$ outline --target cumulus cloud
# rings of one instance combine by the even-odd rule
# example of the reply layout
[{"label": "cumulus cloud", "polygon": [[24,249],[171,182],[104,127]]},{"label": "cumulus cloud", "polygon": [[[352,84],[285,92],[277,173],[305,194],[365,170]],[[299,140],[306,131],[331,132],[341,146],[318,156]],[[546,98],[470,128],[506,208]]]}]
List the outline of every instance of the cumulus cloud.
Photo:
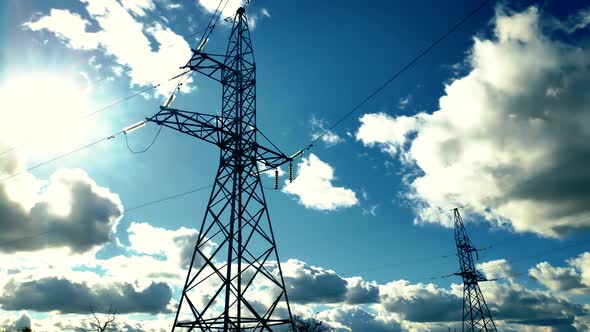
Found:
[{"label": "cumulus cloud", "polygon": [[554,267],[547,262],[541,262],[533,268],[529,269],[529,275],[552,291],[560,292],[583,288],[586,286],[581,281],[581,277],[574,268],[570,267],[569,268],[563,267]]},{"label": "cumulus cloud", "polygon": [[462,316],[462,299],[458,294],[448,290],[440,288],[433,284],[413,284],[405,280],[400,280],[385,284],[380,286],[380,290],[381,304],[385,310],[394,313],[398,313],[403,319],[414,322],[437,322],[454,321],[459,320]]},{"label": "cumulus cloud", "polygon": [[555,267],[547,262],[541,262],[529,270],[529,275],[547,288],[555,292],[569,292],[573,294],[582,293],[590,291],[590,253],[585,252],[574,258],[567,261],[568,267]]},{"label": "cumulus cloud", "polygon": [[[516,282],[513,277],[500,281],[479,283],[492,315],[498,324],[508,330],[521,331],[538,327],[554,329],[561,331],[572,330],[572,326],[577,318],[585,316],[587,312],[583,307],[566,299],[558,297],[547,291],[530,289]],[[463,284],[452,284],[450,288],[443,288],[433,284],[413,284],[404,280],[398,280],[380,286],[380,306],[386,311],[398,315],[407,323],[418,331],[427,331],[438,325],[434,323],[447,322],[446,326],[450,326],[462,318],[462,302]],[[493,271],[494,276],[512,276],[512,270],[507,261],[503,260],[488,262],[487,271]],[[504,267],[502,269],[490,268],[494,263],[498,266],[500,261]]]},{"label": "cumulus cloud", "polygon": [[357,306],[343,306],[337,308],[326,310],[322,312],[318,315],[318,319],[324,321],[329,325],[333,326],[338,331],[352,331],[375,332],[390,332],[403,331],[399,322],[390,316],[384,315],[376,315],[368,312]]},{"label": "cumulus cloud", "polygon": [[31,318],[27,313],[23,313],[22,315],[6,328],[9,330],[15,330],[19,331],[23,329],[28,327],[29,329],[32,325],[31,324]]},{"label": "cumulus cloud", "polygon": [[380,146],[382,150],[393,155],[397,153],[404,145],[408,139],[407,134],[416,129],[419,119],[415,117],[403,116],[394,118],[384,113],[364,114],[360,119],[361,125],[356,134],[356,138],[361,141],[364,145],[372,147],[376,145]]},{"label": "cumulus cloud", "polygon": [[4,310],[31,310],[44,312],[53,311],[58,311],[62,313],[87,313],[93,304],[99,308],[112,305],[119,313],[134,313],[139,312],[155,314],[165,312],[169,312],[168,305],[171,299],[172,291],[166,283],[153,283],[143,289],[138,289],[133,284],[125,283],[115,283],[107,285],[89,285],[83,282],[79,283],[64,279],[50,277],[36,280],[23,282],[11,281],[5,287],[0,301]]},{"label": "cumulus cloud", "polygon": [[285,282],[290,300],[297,303],[345,303],[353,304],[374,303],[378,302],[379,287],[374,283],[367,282],[359,277],[344,278],[340,276],[332,270],[322,268],[308,265],[304,262],[295,259],[291,259],[281,265]]},{"label": "cumulus cloud", "polygon": [[289,297],[293,302],[308,303],[319,303],[342,302],[346,297],[346,288],[347,282],[334,272],[334,271],[307,265],[306,263],[292,259],[282,265],[283,274],[288,290]]},{"label": "cumulus cloud", "polygon": [[581,274],[582,282],[586,285],[590,286],[590,252],[586,252],[582,254],[568,262],[579,271],[581,271],[580,274]]},{"label": "cumulus cloud", "polygon": [[282,190],[286,193],[297,196],[301,204],[308,208],[320,210],[335,210],[342,207],[350,207],[359,203],[355,192],[350,189],[343,187],[336,187],[331,183],[334,179],[334,169],[328,164],[322,161],[315,154],[310,154],[308,158],[303,158],[299,166],[299,173],[296,179]]},{"label": "cumulus cloud", "polygon": [[[115,0],[82,0],[85,5],[85,14],[77,13],[64,9],[51,9],[48,15],[44,15],[28,22],[24,23],[25,27],[33,31],[47,30],[52,33],[69,47],[79,50],[99,50],[108,56],[112,56],[116,63],[126,68],[126,74],[131,78],[131,85],[144,87],[164,83],[157,90],[157,94],[166,96],[172,88],[167,80],[180,72],[178,68],[186,63],[191,55],[190,46],[184,38],[160,23],[154,23],[148,26],[137,19],[145,15],[145,11],[153,9],[154,4],[151,0],[131,1],[127,0],[120,3]],[[150,38],[154,40],[159,49],[154,50]],[[184,91],[188,91],[189,78],[183,86]],[[164,47],[174,43],[174,50]],[[90,22],[95,20],[96,25]]]},{"label": "cumulus cloud", "polygon": [[479,263],[475,266],[489,279],[508,279],[512,280],[516,275],[512,269],[512,267],[506,259],[500,259],[481,263]]},{"label": "cumulus cloud", "polygon": [[[161,255],[165,256],[166,260],[177,265],[183,269],[187,269],[193,254],[198,235],[196,230],[183,227],[176,230],[169,230],[162,228],[153,226],[147,223],[132,223],[128,229],[130,245],[130,249],[139,253],[154,255]],[[209,242],[200,249],[205,253],[210,253],[215,247],[215,243]],[[204,262],[201,256],[195,257],[194,266],[200,266]]]},{"label": "cumulus cloud", "polygon": [[417,208],[416,222],[443,223],[451,228],[450,222],[431,213],[441,207],[469,204],[469,208],[494,224],[509,226],[517,232],[533,232],[546,236],[561,236],[569,232],[590,227],[590,220],[565,224],[590,212],[590,176],[585,165],[590,164],[590,111],[590,50],[583,43],[572,45],[553,39],[552,31],[544,31],[543,19],[538,9],[533,7],[521,13],[511,13],[499,8],[496,17],[493,38],[476,37],[467,61],[471,68],[468,74],[447,84],[444,96],[440,98],[440,108],[431,114],[421,113],[411,117],[403,116],[395,117],[380,113],[363,115],[356,138],[367,146],[377,146],[393,156],[399,156],[407,165],[417,169],[408,180],[409,191],[407,196]]},{"label": "cumulus cloud", "polygon": [[560,331],[570,329],[575,320],[575,317],[584,315],[585,311],[582,306],[557,297],[547,292],[538,290],[531,290],[519,284],[511,283],[482,283],[481,287],[495,319],[522,325],[561,327]]},{"label": "cumulus cloud", "polygon": [[368,304],[375,303],[379,301],[379,286],[374,282],[366,282],[363,278],[359,277],[352,277],[350,278],[345,278],[347,285],[346,302],[350,304]]},{"label": "cumulus cloud", "polygon": [[[47,182],[38,180],[28,173],[0,184],[0,225],[4,231],[0,233],[0,252],[31,251],[54,247],[67,247],[73,252],[84,252],[109,242],[122,215],[122,205],[119,197],[107,188],[101,187],[82,170],[60,169],[53,174]],[[0,163],[0,175],[13,174],[18,168],[17,163],[4,163]],[[31,239],[27,238],[38,235],[43,237]]]},{"label": "cumulus cloud", "polygon": [[[406,331],[429,331],[459,326],[462,315],[462,306],[463,284],[453,284],[448,289],[432,284],[414,283],[404,280],[393,281],[385,284],[369,283],[359,277],[343,278],[334,271],[320,267],[311,266],[299,260],[290,260],[282,265],[289,296],[293,304],[305,304],[310,308],[322,308],[317,318],[339,331],[371,330],[380,331],[386,327],[393,328],[400,324]],[[508,261],[502,259],[484,263],[479,265],[490,277],[505,278],[499,281],[479,283],[491,312],[499,327],[507,331],[529,331],[544,330],[569,331],[573,329],[573,324],[583,324],[588,311],[581,306],[547,291],[530,289],[516,282],[516,277]],[[370,304],[370,312],[350,304]],[[332,309],[323,309],[327,305],[333,306]]]},{"label": "cumulus cloud", "polygon": [[[339,332],[348,331],[435,331],[460,326],[462,285],[452,284],[449,289],[430,284],[415,284],[404,280],[394,281],[381,285],[374,282],[367,282],[359,277],[343,278],[334,271],[320,267],[311,266],[299,260],[290,260],[282,264],[286,284],[294,313],[309,318],[319,311],[315,317]],[[4,310],[26,310],[73,312],[85,315],[89,304],[107,305],[112,304],[129,312],[169,312],[171,296],[170,287],[165,282],[149,281],[144,269],[161,270],[171,267],[155,265],[157,260],[149,256],[136,257],[144,260],[118,261],[122,257],[100,260],[99,265],[105,272],[103,277],[91,272],[75,272],[70,278],[52,276],[52,271],[33,272],[36,279],[23,281],[27,272],[19,273],[4,286],[0,302]],[[534,331],[541,330],[570,331],[573,325],[584,326],[588,310],[563,298],[559,298],[546,291],[528,289],[511,279],[499,282],[481,283],[482,290],[498,326],[506,331]],[[249,292],[253,305],[264,308],[273,297],[269,295],[267,285],[254,282]],[[125,321],[131,331],[157,331],[153,323],[139,322],[131,319]],[[132,275],[133,282],[119,281],[116,276]],[[193,297],[194,305],[201,306],[207,298]],[[144,248],[146,252],[161,254],[162,250]],[[276,275],[277,266],[275,261],[268,270]],[[141,242],[135,241],[135,252],[142,248]],[[281,307],[276,310],[281,315],[285,316],[285,308]],[[216,289],[217,284],[200,286]],[[59,331],[57,327],[42,330]],[[63,320],[62,326],[70,326]]]}]

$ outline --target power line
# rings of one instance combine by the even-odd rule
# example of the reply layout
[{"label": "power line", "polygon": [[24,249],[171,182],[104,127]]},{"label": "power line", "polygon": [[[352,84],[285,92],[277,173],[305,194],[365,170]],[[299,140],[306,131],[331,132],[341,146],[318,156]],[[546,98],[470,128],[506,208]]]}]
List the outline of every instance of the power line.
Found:
[{"label": "power line", "polygon": [[[503,258],[507,261],[494,264],[492,264],[478,269],[484,271],[501,266],[511,264],[516,262],[520,262],[527,259],[550,255],[557,253],[562,250],[577,247],[583,245],[587,245],[587,241],[578,241],[571,244],[554,248],[548,249],[514,257],[512,259],[508,258]],[[440,275],[427,278],[411,280],[414,282],[418,282],[428,280],[444,279],[455,274],[449,275]]]},{"label": "power line", "polygon": [[[521,261],[527,258],[540,256],[545,254],[543,252],[539,253],[540,252],[535,253],[522,256],[518,256],[516,259],[500,263],[490,265],[478,270],[488,270],[500,266],[509,264],[515,262]],[[440,275],[436,276],[417,279],[409,279],[401,278],[396,280],[400,281],[404,280],[412,283],[416,283],[431,282],[438,279],[445,279],[452,276],[455,276],[455,274],[451,274],[449,275]],[[339,276],[344,278],[357,276],[357,273],[362,272],[366,272],[367,269],[357,270],[344,273],[335,273]],[[586,244],[586,243],[581,241],[576,243],[551,249],[545,251],[550,251],[557,252],[557,251]],[[292,300],[298,302],[313,299],[317,296],[314,295],[308,295],[310,296],[296,297]],[[517,273],[510,277],[516,277],[525,273]],[[498,278],[490,281],[508,279],[510,278]],[[340,292],[336,293],[335,291],[334,295],[340,295]],[[324,295],[331,295],[329,292]]]},{"label": "power line", "polygon": [[[344,276],[352,276],[356,273],[369,271],[369,270],[373,271],[397,266],[412,265],[419,263],[427,262],[442,258],[444,259],[457,256],[454,253],[452,254],[427,256],[407,261],[401,261],[393,263],[380,265],[347,272],[339,275]],[[484,270],[503,265],[521,261],[527,258],[532,257],[541,256],[543,253],[565,249],[588,243],[585,241],[579,241],[571,244],[526,255],[517,257],[517,259],[501,263],[491,265],[479,270]],[[451,275],[438,275],[433,277],[411,280],[414,282],[418,282],[430,280],[434,280],[450,276]],[[582,218],[577,218],[552,227],[558,227],[563,225],[573,223],[585,219],[590,218],[590,214]],[[484,248],[486,249],[499,246],[498,244]],[[508,241],[502,241],[501,244]]]},{"label": "power line", "polygon": [[134,150],[130,147],[127,134],[125,132],[125,139],[126,145],[128,149],[131,153],[138,154],[144,153],[146,152],[154,145],[162,130],[163,126],[160,126],[156,134],[150,144],[145,148],[141,150]]},{"label": "power line", "polygon": [[342,117],[336,121],[336,122],[314,139],[311,142],[307,147],[308,148],[312,147],[317,141],[327,134],[351,115],[357,111],[367,102],[385,88],[407,70],[411,67],[440,43],[472,17],[482,9],[490,0],[484,0],[481,4],[449,29],[440,37],[428,47],[420,53],[385,82],[365,98],[356,106]]},{"label": "power line", "polygon": [[[75,121],[81,121],[104,111],[122,103],[159,87],[163,82],[157,84],[146,88],[136,93],[134,93],[123,98],[116,100],[110,104],[109,104],[94,111],[84,115]],[[7,150],[0,153],[0,158],[7,154],[12,152],[25,146],[39,139],[40,135],[35,135],[33,138],[13,146]],[[207,27],[198,31],[193,33],[186,38],[188,39],[193,37],[200,33],[205,32],[209,29],[211,31],[208,36],[210,36],[213,30],[211,26],[207,26]],[[104,81],[115,76],[111,75],[106,77],[102,78],[90,83],[85,89],[87,89],[95,85],[100,82]],[[221,15],[218,20],[213,24],[213,27],[222,20]],[[168,81],[172,80],[178,77],[178,75],[176,75],[168,79]],[[177,43],[169,44],[167,48],[170,48]],[[180,75],[184,76],[185,72]],[[153,56],[157,53],[152,53]],[[177,85],[177,89],[179,88]],[[174,92],[176,92],[176,88]],[[227,0],[226,3],[227,6]]]},{"label": "power line", "polygon": [[110,140],[123,133],[122,131],[116,133],[100,139],[87,144],[58,156],[48,160],[35,165],[24,170],[13,174],[0,180],[0,183],[18,176],[26,173],[30,171],[48,164],[65,157],[80,151],[98,144],[107,140]]},{"label": "power line", "polygon": [[[111,78],[113,78],[117,76],[114,74],[110,74],[112,75],[109,75],[93,81],[89,83],[88,84],[85,88],[86,89],[93,87],[99,83],[100,83]],[[183,38],[184,39],[189,39],[207,30],[209,28],[208,27],[199,30]],[[177,45],[179,43],[172,43],[162,48],[166,50],[167,50]],[[156,53],[152,52],[148,57],[152,57],[161,53]],[[112,68],[115,66],[109,66]]]},{"label": "power line", "polygon": [[[156,84],[156,85],[146,88],[138,92],[117,100],[108,105],[101,108],[97,110],[87,114],[75,120],[77,121],[81,121],[87,118],[104,111],[110,108],[129,100],[149,91],[155,89],[162,84]],[[39,139],[42,135],[37,135],[25,142],[19,144],[12,147],[7,150],[0,153],[0,158],[7,154],[23,147],[24,146],[29,144]]]},{"label": "power line", "polygon": [[50,230],[46,231],[31,235],[6,241],[0,242],[0,247],[11,243],[18,242],[34,238],[42,236],[52,232],[54,230]]},{"label": "power line", "polygon": [[[210,186],[201,187],[187,191],[182,193],[169,196],[158,199],[137,205],[130,208],[124,209],[124,214],[131,211],[140,209],[145,207],[163,202],[169,200],[177,198],[201,191],[212,187],[212,185],[208,185]],[[10,240],[6,241],[0,242],[0,247],[8,244],[38,237],[43,236],[49,233],[56,231],[54,228],[53,230],[49,230],[38,233],[31,235]]]},{"label": "power line", "polygon": [[[366,97],[357,105],[317,136],[300,151],[309,150],[314,146],[314,144],[354,113],[358,111],[362,106],[374,97],[402,74],[409,69],[426,55],[439,44],[461,26],[481,10],[490,0],[485,0],[480,3],[480,5],[471,11],[436,40],[399,70],[384,83]],[[288,184],[280,188],[266,188],[269,189],[283,189],[289,185]]]},{"label": "power line", "polygon": [[542,256],[545,256],[558,253],[562,250],[577,247],[583,245],[587,245],[587,241],[578,241],[571,244],[549,249],[547,249],[524,255],[518,256],[514,259],[510,260],[506,259],[506,261],[486,266],[479,270],[488,270],[497,267],[510,264],[515,262],[519,262],[530,258],[534,258]]},{"label": "power line", "polygon": [[177,198],[190,194],[204,190],[212,187],[212,185],[207,185],[209,186],[201,187],[187,191],[177,194],[174,195],[161,198],[129,208],[124,209],[124,212],[127,212],[139,209],[148,206],[155,204],[156,204],[169,200]]},{"label": "power line", "polygon": [[[537,234],[541,234],[558,228],[567,225],[580,221],[588,219],[590,219],[590,214],[588,214],[581,217],[567,221],[560,223],[554,225],[541,230],[541,231],[534,233]],[[490,245],[485,248],[489,248],[491,249],[499,246],[511,241],[512,240],[505,240],[498,242],[495,244]]]}]

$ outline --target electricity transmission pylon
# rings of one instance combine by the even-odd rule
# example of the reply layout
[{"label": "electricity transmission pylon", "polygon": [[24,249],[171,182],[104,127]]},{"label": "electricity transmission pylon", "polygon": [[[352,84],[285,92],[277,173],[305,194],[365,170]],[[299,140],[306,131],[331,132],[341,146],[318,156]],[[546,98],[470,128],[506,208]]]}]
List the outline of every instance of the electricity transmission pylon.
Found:
[{"label": "electricity transmission pylon", "polygon": [[235,14],[226,53],[220,56],[204,53],[202,45],[195,50],[190,60],[184,68],[204,75],[222,84],[222,115],[209,115],[170,108],[167,102],[157,114],[147,120],[216,145],[220,148],[219,166],[180,299],[172,330],[179,329],[191,331],[272,331],[276,326],[293,327],[291,313],[277,249],[258,168],[258,163],[267,168],[274,168],[293,160],[276,149],[268,148],[257,144],[258,129],[256,123],[255,64],[251,39],[244,8],[239,8]]},{"label": "electricity transmission pylon", "polygon": [[454,217],[454,225],[456,245],[460,266],[460,272],[454,274],[461,276],[463,280],[463,319],[462,332],[497,332],[496,327],[479,286],[479,282],[489,281],[475,266],[472,253],[478,251],[472,245],[467,233],[458,208],[453,209]]}]

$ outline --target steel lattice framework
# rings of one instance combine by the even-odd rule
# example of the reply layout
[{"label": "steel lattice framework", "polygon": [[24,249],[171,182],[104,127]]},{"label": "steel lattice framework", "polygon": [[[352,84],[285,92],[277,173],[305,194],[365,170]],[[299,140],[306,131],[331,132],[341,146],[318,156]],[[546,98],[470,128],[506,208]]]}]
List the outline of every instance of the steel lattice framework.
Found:
[{"label": "steel lattice framework", "polygon": [[477,252],[477,248],[473,247],[467,233],[458,208],[453,209],[454,217],[454,225],[456,245],[460,266],[460,272],[455,274],[462,277],[464,289],[463,292],[463,321],[462,332],[496,332],[497,330],[480,288],[478,282],[488,281],[479,270],[476,269],[473,258],[473,252]]},{"label": "steel lattice framework", "polygon": [[194,50],[192,57],[185,68],[197,72],[213,79],[222,85],[222,115],[210,115],[180,110],[162,106],[157,114],[147,120],[214,144],[220,148],[219,166],[194,251],[179,303],[172,331],[176,329],[204,331],[272,331],[275,326],[292,327],[292,318],[279,258],[258,168],[259,163],[266,168],[277,167],[292,160],[281,152],[257,144],[255,64],[251,39],[244,8],[239,8],[235,15],[226,54],[221,56],[204,53],[201,48]]}]

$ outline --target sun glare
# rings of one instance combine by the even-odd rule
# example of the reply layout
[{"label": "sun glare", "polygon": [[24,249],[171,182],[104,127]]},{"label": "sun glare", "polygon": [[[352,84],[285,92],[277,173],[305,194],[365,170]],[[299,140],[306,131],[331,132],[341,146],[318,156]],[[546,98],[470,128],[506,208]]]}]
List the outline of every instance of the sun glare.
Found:
[{"label": "sun glare", "polygon": [[0,87],[0,98],[3,102],[2,115],[3,144],[17,145],[32,139],[38,142],[37,147],[47,148],[51,143],[55,143],[65,138],[69,140],[78,140],[88,126],[92,126],[92,120],[81,123],[79,119],[93,110],[92,103],[84,86],[73,80],[69,80],[56,74],[48,74],[39,76],[21,77],[6,80]]}]

